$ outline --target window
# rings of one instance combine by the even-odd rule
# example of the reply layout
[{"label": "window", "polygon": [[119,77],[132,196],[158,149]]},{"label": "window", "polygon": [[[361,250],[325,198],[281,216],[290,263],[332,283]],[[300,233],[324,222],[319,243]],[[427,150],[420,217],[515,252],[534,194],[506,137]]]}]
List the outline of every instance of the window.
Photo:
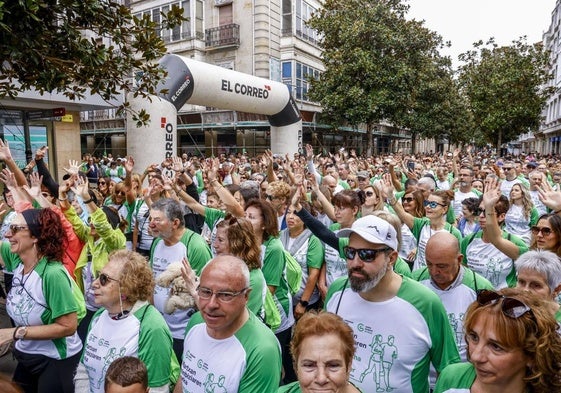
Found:
[{"label": "window", "polygon": [[[282,82],[288,86],[297,100],[309,101],[308,94],[310,86],[309,78],[318,78],[320,74],[319,70],[315,69],[312,67],[298,62],[290,61],[284,61],[282,64]],[[295,66],[295,73],[294,78],[292,77],[293,63]]]},{"label": "window", "polygon": [[296,36],[308,41],[315,43],[318,41],[318,35],[316,31],[306,25],[306,21],[311,17],[313,13],[317,11],[316,9],[307,3],[303,0],[296,0]]},{"label": "window", "polygon": [[[196,18],[192,18],[191,6],[192,0],[186,0],[182,1],[177,1],[147,10],[142,12],[142,16],[148,15],[149,18],[157,25],[156,30],[165,42],[175,42],[184,39],[193,38],[194,25],[200,27],[200,30],[195,30],[200,32],[200,37],[204,36],[202,32],[203,21],[202,4],[203,4],[201,0],[196,0],[197,11],[196,13]],[[183,16],[189,19],[189,20],[182,22],[180,26],[176,26],[172,29],[162,29],[161,25],[162,19],[162,14],[167,14],[173,6],[179,7],[183,9]],[[141,17],[140,13],[135,16]]]}]

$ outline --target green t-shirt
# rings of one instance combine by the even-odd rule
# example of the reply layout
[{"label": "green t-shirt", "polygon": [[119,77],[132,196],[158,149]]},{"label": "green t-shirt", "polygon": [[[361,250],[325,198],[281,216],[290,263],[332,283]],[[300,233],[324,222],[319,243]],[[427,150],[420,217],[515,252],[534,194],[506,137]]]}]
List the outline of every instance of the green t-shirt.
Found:
[{"label": "green t-shirt", "polygon": [[438,379],[433,393],[470,393],[470,389],[474,382],[476,377],[475,369],[471,363],[459,363],[450,365],[443,370]]}]

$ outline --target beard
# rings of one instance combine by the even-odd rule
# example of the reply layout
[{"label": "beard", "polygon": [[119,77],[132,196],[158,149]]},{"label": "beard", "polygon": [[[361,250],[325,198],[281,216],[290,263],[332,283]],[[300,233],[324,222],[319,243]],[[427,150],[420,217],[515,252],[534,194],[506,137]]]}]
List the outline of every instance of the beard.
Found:
[{"label": "beard", "polygon": [[[385,275],[387,271],[389,263],[386,261],[381,269],[377,273],[370,275],[362,269],[358,268],[348,269],[348,275],[349,279],[351,288],[354,292],[366,292],[376,287],[381,280]],[[353,271],[362,274],[365,278],[360,278],[352,275]]]}]

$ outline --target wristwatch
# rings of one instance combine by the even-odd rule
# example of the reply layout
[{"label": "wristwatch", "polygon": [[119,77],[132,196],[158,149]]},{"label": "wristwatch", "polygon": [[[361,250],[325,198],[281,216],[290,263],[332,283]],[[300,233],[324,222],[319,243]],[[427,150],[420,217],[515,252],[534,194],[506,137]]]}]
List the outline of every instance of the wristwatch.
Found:
[{"label": "wristwatch", "polygon": [[309,306],[309,302],[304,300],[300,300],[299,303],[301,305],[306,308],[307,307]]},{"label": "wristwatch", "polygon": [[17,327],[14,333],[14,339],[17,340],[23,340],[25,337],[27,333],[27,326],[19,326],[21,327]]}]

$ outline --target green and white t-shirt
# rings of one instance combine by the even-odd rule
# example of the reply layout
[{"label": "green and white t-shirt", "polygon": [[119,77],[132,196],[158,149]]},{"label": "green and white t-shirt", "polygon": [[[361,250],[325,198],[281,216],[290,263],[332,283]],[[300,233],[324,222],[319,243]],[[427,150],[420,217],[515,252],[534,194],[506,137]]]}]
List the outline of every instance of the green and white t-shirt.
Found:
[{"label": "green and white t-shirt", "polygon": [[476,377],[475,369],[471,363],[459,363],[450,365],[443,370],[438,379],[433,393],[470,393],[470,389],[474,382]]},{"label": "green and white t-shirt", "polygon": [[148,371],[148,385],[153,388],[168,384],[172,378],[173,365],[179,368],[172,347],[172,338],[169,329],[160,313],[153,306],[145,303],[125,319],[113,320],[105,309],[98,310],[91,321],[81,361],[85,367],[89,379],[90,393],[103,393],[105,375],[110,364],[116,359],[125,356],[132,356],[137,357],[144,362]]},{"label": "green and white t-shirt", "polygon": [[262,319],[265,317],[264,313],[264,309],[263,305],[265,300],[266,292],[268,289],[261,269],[257,268],[250,271],[250,288],[252,289],[249,295],[247,306],[247,308],[257,316]]},{"label": "green and white t-shirt", "polygon": [[[62,316],[76,312],[80,318],[81,311],[85,312],[83,297],[81,299],[82,304],[78,303],[76,294],[82,295],[61,262],[48,261],[45,257],[40,259],[34,269],[27,274],[23,274],[24,267],[18,255],[10,252],[10,243],[3,242],[1,248],[2,257],[8,270],[13,272],[12,288],[7,296],[6,305],[7,312],[17,326],[28,326],[49,325],[55,323],[56,319]],[[31,354],[40,354],[56,360],[68,358],[77,354],[82,348],[82,344],[76,332],[71,336],[49,340],[17,340],[14,347],[21,352]]]},{"label": "green and white t-shirt", "polygon": [[458,240],[458,242],[461,242],[462,238],[461,234],[457,228],[453,227],[447,222],[444,225],[443,229],[437,231],[430,228],[430,219],[425,217],[421,218],[415,217],[413,227],[411,230],[414,236],[417,240],[417,252],[413,267],[413,271],[426,266],[426,259],[425,255],[426,245],[430,237],[431,237],[438,232],[448,232],[455,236]]},{"label": "green and white t-shirt", "polygon": [[196,313],[190,320],[186,329],[181,374],[182,391],[186,393],[231,392],[247,393],[266,392],[276,392],[279,386],[281,367],[281,356],[280,347],[276,338],[269,328],[258,320],[253,314],[249,312],[249,320],[232,336],[225,339],[214,339],[208,335],[206,325],[200,313]]},{"label": "green and white t-shirt", "polygon": [[[198,234],[186,229],[185,233],[182,237],[180,241],[173,245],[167,246],[161,238],[156,239],[152,246],[150,262],[155,278],[161,274],[172,262],[180,262],[186,255],[192,268],[199,277],[202,269],[211,258],[210,250],[204,239]],[[171,289],[155,285],[154,292],[154,305],[163,316],[171,331],[173,338],[178,339],[183,339],[184,328],[189,318],[190,310],[185,310],[177,309],[171,314],[165,314],[164,309],[169,297]]]},{"label": "green and white t-shirt", "polygon": [[276,333],[282,332],[290,328],[294,324],[294,320],[292,304],[292,297],[290,294],[286,274],[286,263],[284,257],[284,250],[282,244],[278,238],[271,236],[262,246],[263,266],[262,271],[268,286],[272,286],[276,288],[273,298],[281,316],[281,324]]},{"label": "green and white t-shirt", "polygon": [[[346,259],[343,252],[344,247],[348,245],[349,237],[339,238],[339,249],[337,250],[326,244],[324,244],[324,258],[326,266],[326,283],[328,287],[337,279],[341,277],[347,277],[348,272]],[[340,229],[340,225],[336,223],[330,227],[336,235]]]},{"label": "green and white t-shirt", "polygon": [[[484,242],[482,238],[483,231],[481,231],[467,237],[461,242],[461,251],[464,256],[464,263],[472,270],[486,278],[497,289],[516,286],[516,272],[513,260],[498,249],[491,243]],[[521,255],[528,250],[528,246],[518,237],[503,231],[503,237],[517,245]]]},{"label": "green and white t-shirt", "polygon": [[407,277],[402,277],[402,283],[396,296],[386,301],[372,302],[365,300],[357,293],[351,290],[347,279],[341,278],[330,287],[326,299],[326,310],[337,314],[343,318],[353,330],[357,347],[350,374],[350,381],[365,392],[390,391],[397,393],[412,393],[429,392],[429,367],[432,362],[437,371],[460,360],[445,310],[439,298],[431,291],[422,285]]}]

